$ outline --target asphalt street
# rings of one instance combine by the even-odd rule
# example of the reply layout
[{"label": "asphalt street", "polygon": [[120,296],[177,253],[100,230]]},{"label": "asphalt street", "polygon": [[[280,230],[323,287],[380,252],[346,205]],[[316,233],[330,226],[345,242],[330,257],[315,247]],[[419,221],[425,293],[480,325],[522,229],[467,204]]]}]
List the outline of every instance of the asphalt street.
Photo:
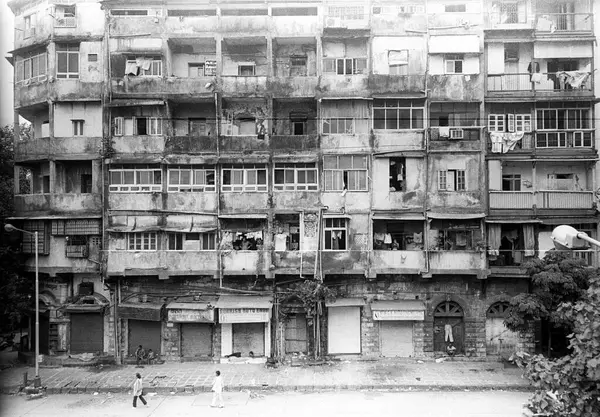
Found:
[{"label": "asphalt street", "polygon": [[521,417],[524,405],[530,394],[525,392],[495,391],[471,392],[462,391],[426,392],[412,392],[338,391],[321,393],[261,393],[235,392],[225,393],[225,408],[210,408],[211,393],[165,396],[159,394],[147,397],[148,407],[138,404],[137,409],[132,409],[131,397],[124,394],[72,394],[50,395],[45,398],[28,400],[23,396],[0,396],[0,416],[5,417],[24,417],[29,416],[48,417],[59,416],[63,417],[138,416],[148,417],[175,416],[229,417],[234,416],[268,416],[283,415],[287,417],[335,416],[420,417]]}]

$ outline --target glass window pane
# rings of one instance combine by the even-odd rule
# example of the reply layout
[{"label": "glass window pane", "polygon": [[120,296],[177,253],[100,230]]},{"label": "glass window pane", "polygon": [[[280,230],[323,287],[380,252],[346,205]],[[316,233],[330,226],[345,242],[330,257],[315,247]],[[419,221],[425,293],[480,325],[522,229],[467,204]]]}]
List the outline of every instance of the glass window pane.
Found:
[{"label": "glass window pane", "polygon": [[250,170],[248,171],[247,172],[247,184],[256,184],[257,182],[257,172],[254,170]]},{"label": "glass window pane", "polygon": [[339,169],[351,169],[352,167],[352,156],[340,156],[339,159]]},{"label": "glass window pane", "polygon": [[399,129],[410,129],[410,110],[408,109],[399,109],[398,112],[399,121],[398,122]]},{"label": "glass window pane", "polygon": [[413,109],[412,112],[412,129],[422,129],[424,124],[423,123],[423,110],[421,109]]},{"label": "glass window pane", "polygon": [[398,129],[398,119],[397,121],[398,116],[397,109],[389,109],[385,111],[386,122],[385,125],[386,130],[387,129]]},{"label": "glass window pane", "polygon": [[374,109],[374,119],[373,121],[374,125],[374,129],[384,129],[386,128],[385,121],[385,110],[383,109]]},{"label": "glass window pane", "polygon": [[354,156],[353,159],[353,167],[356,169],[365,169],[367,168],[366,157],[364,156]]},{"label": "glass window pane", "polygon": [[69,61],[68,66],[69,68],[69,72],[74,73],[78,73],[79,56],[78,53],[69,53]]},{"label": "glass window pane", "polygon": [[285,171],[281,169],[277,169],[279,170],[275,170],[274,174],[274,178],[275,184],[283,184],[284,182],[285,175]]},{"label": "glass window pane", "polygon": [[113,184],[121,184],[121,172],[111,172],[110,175],[110,183]]},{"label": "glass window pane", "polygon": [[135,183],[134,179],[134,175],[133,171],[127,171],[123,172],[123,184],[133,184]]},{"label": "glass window pane", "polygon": [[266,184],[266,170],[259,170],[258,173],[258,184]]},{"label": "glass window pane", "polygon": [[324,169],[333,169],[337,168],[338,161],[336,156],[327,156],[325,157],[324,158]]}]

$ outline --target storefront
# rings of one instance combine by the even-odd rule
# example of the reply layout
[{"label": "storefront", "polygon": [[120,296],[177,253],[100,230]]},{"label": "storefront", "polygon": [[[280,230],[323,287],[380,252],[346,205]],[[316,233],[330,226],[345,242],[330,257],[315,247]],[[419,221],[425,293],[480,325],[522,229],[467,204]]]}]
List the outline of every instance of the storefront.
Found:
[{"label": "storefront", "polygon": [[178,302],[172,302],[167,305],[167,310],[168,318],[167,327],[179,326],[179,333],[180,356],[186,358],[204,358],[212,356],[212,343],[214,320],[214,305],[216,300],[210,301],[202,301],[186,303]]},{"label": "storefront", "polygon": [[361,354],[361,308],[365,303],[364,298],[340,298],[332,302],[325,303],[328,310],[327,334],[328,348],[328,354]]},{"label": "storefront", "polygon": [[396,300],[392,301],[374,301],[371,305],[373,320],[379,323],[380,352],[383,357],[413,357],[415,353],[414,346],[414,328],[415,322],[424,321],[425,313],[425,305],[420,300]]},{"label": "storefront", "polygon": [[162,312],[163,304],[156,304],[147,302],[145,303],[124,303],[119,305],[119,318],[127,320],[126,329],[127,346],[128,350],[127,355],[133,356],[138,346],[141,344],[146,351],[152,349],[156,354],[161,354],[161,346]]},{"label": "storefront", "polygon": [[66,305],[65,310],[70,316],[70,340],[69,349],[70,353],[90,353],[101,354],[104,350],[104,316],[105,308],[108,304],[108,300],[103,297],[95,295],[82,297],[74,303]]},{"label": "storefront", "polygon": [[219,322],[221,326],[221,356],[227,356],[237,352],[243,357],[269,357],[271,353],[271,312],[273,301],[272,297],[266,296],[220,296],[216,306],[219,310]]}]

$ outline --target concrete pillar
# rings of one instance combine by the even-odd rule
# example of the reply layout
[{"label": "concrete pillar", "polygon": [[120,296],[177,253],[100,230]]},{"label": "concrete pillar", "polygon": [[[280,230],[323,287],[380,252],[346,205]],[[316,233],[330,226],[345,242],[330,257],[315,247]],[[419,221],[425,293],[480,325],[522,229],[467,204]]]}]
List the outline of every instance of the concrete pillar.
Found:
[{"label": "concrete pillar", "polygon": [[[55,104],[52,100],[48,100],[48,109],[49,131],[49,135],[50,139],[54,139],[55,135]],[[63,123],[67,123],[66,119]]]},{"label": "concrete pillar", "polygon": [[56,162],[50,159],[49,164],[49,175],[50,179],[49,184],[49,193],[54,195],[57,191],[57,181],[56,174],[57,176],[56,167]]},{"label": "concrete pillar", "polygon": [[92,160],[92,193],[97,194],[101,193],[102,188],[102,184],[101,180],[102,176],[102,160]]},{"label": "concrete pillar", "polygon": [[14,171],[14,194],[16,195],[20,194],[20,171],[21,167],[18,165],[14,165],[13,169]]},{"label": "concrete pillar", "polygon": [[233,352],[233,342],[232,323],[221,323],[221,357],[229,355]]},{"label": "concrete pillar", "polygon": [[[273,62],[273,41],[271,37],[272,36],[267,36],[266,40],[267,66],[267,75],[268,77],[272,77],[274,73]],[[270,128],[269,131],[271,131]]]}]

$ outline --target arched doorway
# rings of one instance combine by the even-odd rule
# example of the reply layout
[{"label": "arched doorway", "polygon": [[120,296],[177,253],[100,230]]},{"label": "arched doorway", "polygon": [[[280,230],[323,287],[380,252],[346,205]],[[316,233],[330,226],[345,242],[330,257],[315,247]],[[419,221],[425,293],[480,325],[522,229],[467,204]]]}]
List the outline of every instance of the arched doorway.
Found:
[{"label": "arched doorway", "polygon": [[518,333],[511,331],[503,324],[509,307],[509,303],[505,301],[492,304],[488,310],[486,316],[486,355],[508,355],[515,351],[518,338]]},{"label": "arched doorway", "polygon": [[434,311],[434,352],[446,352],[446,343],[452,341],[456,349],[455,353],[460,354],[464,353],[464,313],[462,308],[458,303],[451,301],[447,301],[439,304]]}]

